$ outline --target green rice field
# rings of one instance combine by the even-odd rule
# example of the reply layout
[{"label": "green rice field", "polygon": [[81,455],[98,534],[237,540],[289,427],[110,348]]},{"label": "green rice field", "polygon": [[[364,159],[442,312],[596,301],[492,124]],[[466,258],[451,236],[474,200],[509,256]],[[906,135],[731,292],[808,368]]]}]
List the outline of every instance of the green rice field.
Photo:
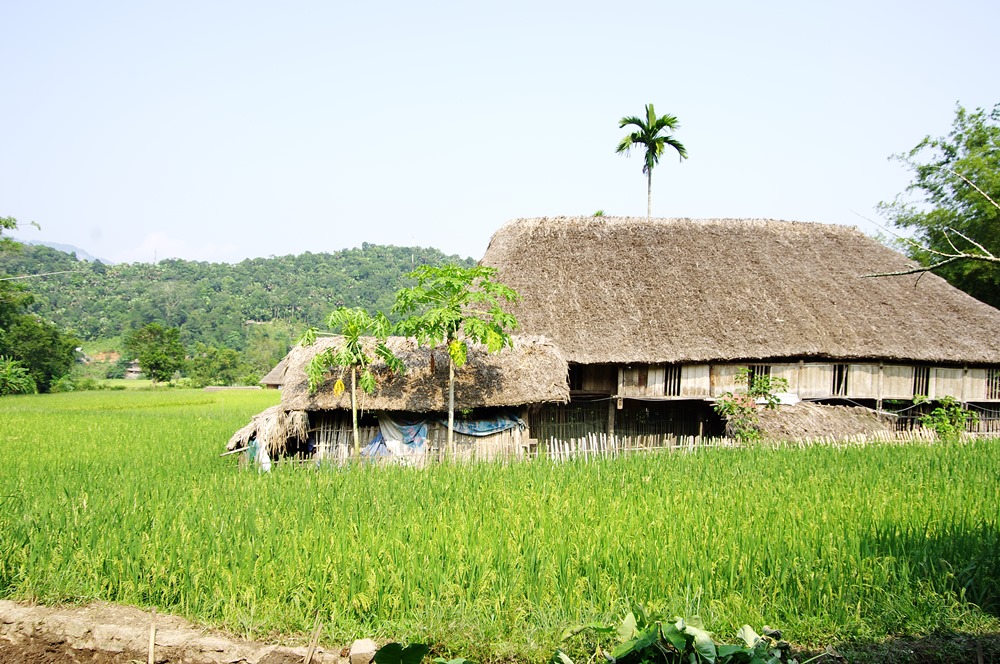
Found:
[{"label": "green rice field", "polygon": [[232,432],[279,398],[276,392],[163,389],[0,398],[0,597],[43,602],[112,601],[174,613],[246,636],[304,638],[320,614],[326,644],[343,644],[364,637],[435,643],[438,651],[491,661],[506,659],[548,660],[567,626],[619,620],[634,603],[666,614],[699,615],[719,639],[732,639],[741,624],[779,626],[795,644],[815,645],[948,630],[980,635],[1000,631],[1000,440],[944,445],[911,444],[845,448],[719,449],[562,463],[543,461],[465,466],[321,468],[280,465],[268,476],[238,468],[236,457],[218,457]]}]

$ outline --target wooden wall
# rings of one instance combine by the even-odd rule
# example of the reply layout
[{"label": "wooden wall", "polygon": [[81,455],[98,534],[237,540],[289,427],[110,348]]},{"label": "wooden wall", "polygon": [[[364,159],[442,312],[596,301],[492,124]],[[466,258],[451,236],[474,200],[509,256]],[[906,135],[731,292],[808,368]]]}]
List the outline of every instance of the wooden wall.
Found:
[{"label": "wooden wall", "polygon": [[[832,398],[842,397],[850,399],[913,399],[916,389],[932,400],[948,396],[964,402],[1000,400],[1000,368],[916,367],[910,365],[879,363],[842,363],[801,361],[753,365],[768,368],[772,377],[785,379],[788,383],[788,392],[802,399]],[[695,364],[691,365],[631,365],[618,368],[616,393],[607,373],[597,373],[587,381],[589,387],[598,387],[609,390],[603,393],[625,398],[668,399],[687,399],[714,398],[742,387],[735,382],[738,372],[749,365],[743,364]]]}]

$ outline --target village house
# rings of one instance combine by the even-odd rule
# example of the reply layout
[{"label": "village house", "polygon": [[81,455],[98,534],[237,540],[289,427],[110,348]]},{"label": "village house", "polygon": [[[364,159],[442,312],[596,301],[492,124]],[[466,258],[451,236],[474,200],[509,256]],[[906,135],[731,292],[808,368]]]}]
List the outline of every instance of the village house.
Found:
[{"label": "village house", "polygon": [[[567,363],[556,347],[544,339],[516,336],[512,347],[498,354],[488,352],[484,345],[470,344],[466,364],[455,373],[456,441],[458,458],[485,458],[521,456],[530,448],[525,419],[525,405],[568,402]],[[382,363],[373,365],[378,384],[373,395],[358,391],[361,438],[364,447],[380,436],[382,446],[366,449],[366,456],[410,454],[416,456],[442,453],[447,432],[448,386],[448,357],[446,349],[419,347],[413,339],[391,337],[386,345],[406,364],[405,375],[388,373]],[[281,403],[259,415],[230,439],[230,451],[255,443],[265,445],[270,452],[341,460],[350,456],[353,434],[350,390],[335,390],[337,376],[332,375],[314,392],[309,392],[306,365],[318,353],[342,343],[342,336],[319,337],[311,346],[296,346],[282,362],[273,380],[282,386]],[[348,373],[341,377],[349,384]]]},{"label": "village house", "polygon": [[[787,380],[784,403],[812,402],[789,410],[789,421],[831,421],[815,404],[861,406],[840,415],[863,429],[880,420],[871,414],[912,413],[914,397],[952,397],[979,413],[982,430],[1000,430],[1000,312],[956,289],[935,275],[874,276],[912,268],[907,258],[851,227],[768,220],[709,220],[590,217],[561,217],[513,220],[494,233],[481,264],[498,269],[500,280],[515,289],[523,298],[510,309],[522,326],[513,349],[494,355],[473,346],[467,366],[457,373],[456,400],[463,424],[487,436],[457,435],[462,456],[521,455],[549,442],[595,435],[664,443],[679,436],[704,437],[722,435],[724,423],[711,406],[724,393],[737,390],[740,371]],[[280,405],[263,413],[230,440],[231,450],[265,438],[271,450],[339,458],[349,455],[351,436],[350,394],[335,392],[333,376],[314,394],[307,389],[305,366],[316,353],[340,340],[332,336],[310,347],[296,347],[262,382],[284,388]],[[406,376],[382,374],[376,393],[361,398],[363,445],[382,436],[392,454],[414,452],[413,440],[400,442],[413,423],[425,424],[418,435],[423,450],[441,451],[447,402],[447,356],[444,349],[418,348],[412,339],[392,338],[389,344],[409,368]]]},{"label": "village house", "polygon": [[721,426],[710,407],[716,397],[737,387],[734,380],[741,368],[788,380],[790,400],[859,405],[878,410],[907,405],[919,394],[934,399],[949,395],[981,413],[984,427],[995,423],[1000,405],[1000,312],[972,298],[933,274],[877,277],[872,275],[908,270],[914,263],[852,227],[767,220],[713,220],[589,217],[512,220],[495,233],[481,263],[499,269],[499,278],[524,298],[512,309],[526,334],[546,336],[562,351],[569,363],[570,403],[535,408],[530,419],[532,435],[541,437],[573,435],[595,430],[635,436],[654,431],[693,435]]}]

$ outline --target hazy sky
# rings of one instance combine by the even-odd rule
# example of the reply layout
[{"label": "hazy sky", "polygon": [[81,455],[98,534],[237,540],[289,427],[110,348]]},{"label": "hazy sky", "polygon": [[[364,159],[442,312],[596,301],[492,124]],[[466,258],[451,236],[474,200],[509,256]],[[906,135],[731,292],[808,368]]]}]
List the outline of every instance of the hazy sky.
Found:
[{"label": "hazy sky", "polygon": [[16,216],[22,224],[19,238],[69,243],[113,261],[149,261],[168,257],[220,261],[359,246],[362,242],[428,246],[479,258],[494,231],[510,218],[586,214],[645,215],[646,193],[640,155],[615,155],[621,115],[640,115],[646,102],[681,119],[677,137],[690,151],[683,165],[668,153],[653,174],[653,214],[668,217],[761,217],[848,224],[874,231],[858,214],[875,217],[874,205],[903,191],[910,175],[887,156],[913,147],[924,135],[948,133],[957,101],[971,108],[1000,102],[995,49],[1000,4],[994,1],[916,2],[608,2],[574,1],[438,2],[61,2],[0,0],[0,216]]}]

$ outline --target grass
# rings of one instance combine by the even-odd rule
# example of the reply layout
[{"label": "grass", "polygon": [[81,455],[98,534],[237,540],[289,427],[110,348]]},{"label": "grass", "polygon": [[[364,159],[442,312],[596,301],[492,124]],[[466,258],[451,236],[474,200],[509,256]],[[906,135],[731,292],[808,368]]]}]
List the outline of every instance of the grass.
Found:
[{"label": "grass", "polygon": [[230,433],[279,397],[271,391],[219,392],[167,389],[0,398],[0,438],[5,444],[0,483],[0,596],[49,602],[101,599],[174,612],[248,636],[307,633],[318,610],[327,625],[324,641],[342,644],[363,636],[436,643],[441,651],[489,660],[512,658],[542,661],[552,653],[564,628],[581,622],[615,622],[636,602],[660,611],[702,616],[710,630],[729,640],[742,623],[778,626],[794,642],[813,645],[950,631],[976,634],[1000,631],[1000,442],[848,448],[713,450],[602,461],[336,470],[279,466],[269,476],[239,470],[234,457],[218,458]]}]

